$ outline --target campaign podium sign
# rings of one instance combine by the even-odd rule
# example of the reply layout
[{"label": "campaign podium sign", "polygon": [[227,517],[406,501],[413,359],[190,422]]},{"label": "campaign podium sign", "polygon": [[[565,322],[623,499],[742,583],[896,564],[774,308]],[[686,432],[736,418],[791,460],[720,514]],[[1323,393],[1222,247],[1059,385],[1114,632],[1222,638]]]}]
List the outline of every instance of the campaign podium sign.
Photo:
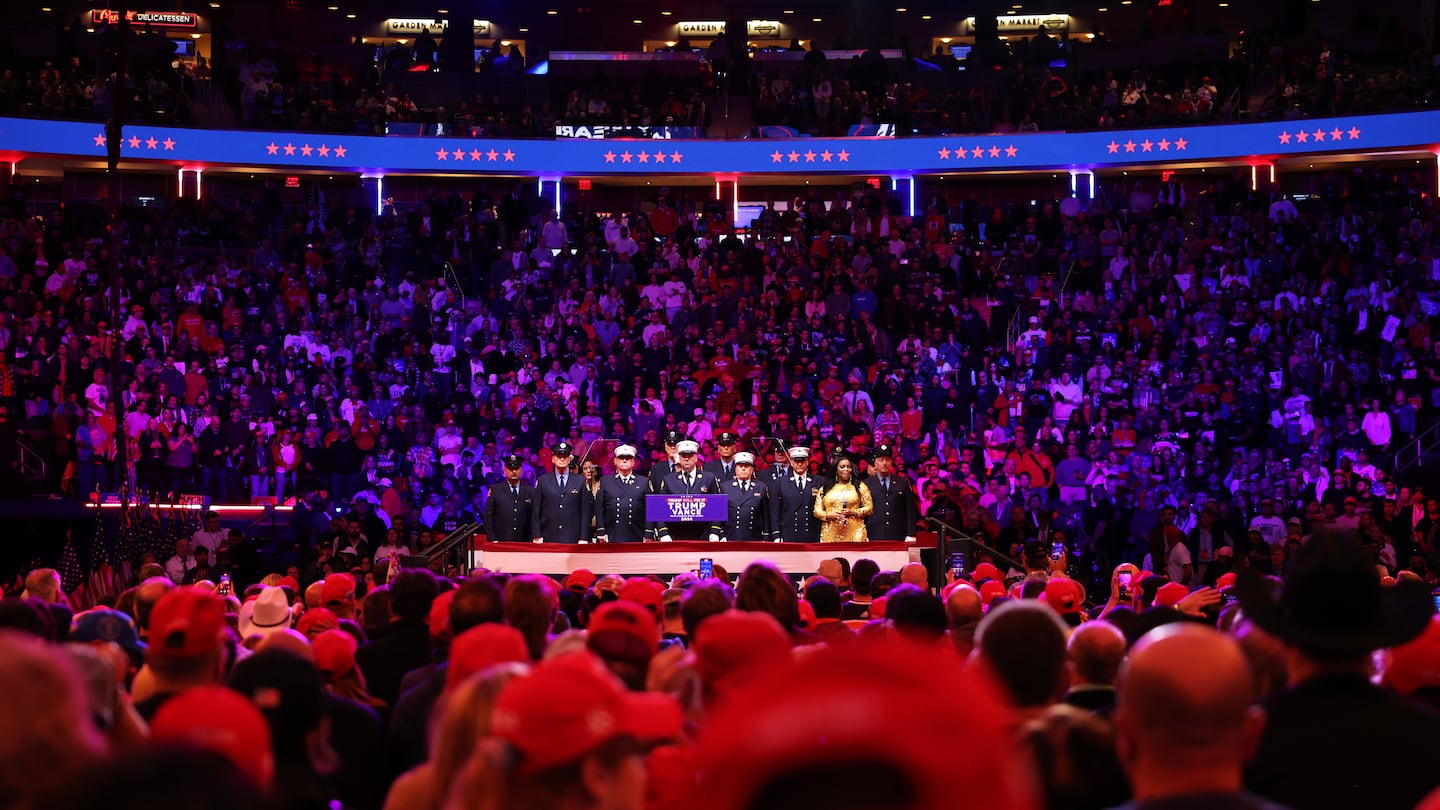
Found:
[{"label": "campaign podium sign", "polygon": [[728,518],[728,497],[723,494],[673,495],[667,494],[651,494],[646,496],[646,519],[651,522],[675,523],[680,522],[725,522]]}]

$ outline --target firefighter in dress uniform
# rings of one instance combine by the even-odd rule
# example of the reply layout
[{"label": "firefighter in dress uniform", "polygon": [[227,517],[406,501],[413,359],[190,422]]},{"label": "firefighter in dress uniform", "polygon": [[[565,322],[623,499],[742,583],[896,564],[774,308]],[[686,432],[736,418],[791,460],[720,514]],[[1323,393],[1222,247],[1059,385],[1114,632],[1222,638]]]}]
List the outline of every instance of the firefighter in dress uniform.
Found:
[{"label": "firefighter in dress uniform", "polygon": [[645,477],[634,473],[637,449],[629,444],[616,447],[613,453],[616,473],[602,479],[595,495],[596,542],[629,543],[646,541],[650,533],[647,529],[645,513],[645,496],[649,490],[649,480]]},{"label": "firefighter in dress uniform", "polygon": [[552,458],[555,468],[554,472],[541,475],[537,481],[533,522],[539,533],[534,539],[535,543],[545,542],[575,544],[588,540],[590,521],[591,501],[581,475],[569,469],[573,459],[573,447],[568,441],[560,441],[552,447]]},{"label": "firefighter in dress uniform", "polygon": [[724,523],[716,523],[711,526],[710,541],[765,542],[773,539],[769,526],[769,489],[756,479],[753,453],[739,452],[733,456],[735,479],[722,482],[721,487],[728,500],[728,520]]},{"label": "firefighter in dress uniform", "polygon": [[522,460],[518,454],[512,453],[503,458],[504,480],[491,485],[490,491],[483,508],[483,524],[490,542],[528,542],[536,536],[534,524],[535,489],[521,480]]}]

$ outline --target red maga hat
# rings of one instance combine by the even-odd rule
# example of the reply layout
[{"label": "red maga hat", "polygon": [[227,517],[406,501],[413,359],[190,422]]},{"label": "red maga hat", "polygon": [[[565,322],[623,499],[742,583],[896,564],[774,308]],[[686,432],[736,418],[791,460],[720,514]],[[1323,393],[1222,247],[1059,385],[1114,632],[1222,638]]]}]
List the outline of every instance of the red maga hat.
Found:
[{"label": "red maga hat", "polygon": [[579,760],[615,738],[629,738],[644,742],[660,742],[680,737],[683,715],[677,702],[669,695],[629,692],[598,658],[586,652],[573,652],[545,662],[528,674],[511,681],[498,696],[493,714],[492,734],[510,744],[519,756],[514,770],[521,775],[532,775]]}]

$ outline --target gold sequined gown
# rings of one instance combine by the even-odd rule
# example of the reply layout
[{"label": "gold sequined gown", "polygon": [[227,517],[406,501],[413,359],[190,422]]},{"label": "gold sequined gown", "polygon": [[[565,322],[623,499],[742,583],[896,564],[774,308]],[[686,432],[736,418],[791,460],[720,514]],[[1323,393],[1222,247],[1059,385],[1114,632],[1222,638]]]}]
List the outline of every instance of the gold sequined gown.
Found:
[{"label": "gold sequined gown", "polygon": [[[866,484],[838,483],[815,502],[814,516],[822,521],[821,543],[850,542],[864,542],[868,540],[865,518],[873,512],[873,501]],[[855,515],[845,519],[840,518],[841,509],[855,510]]]}]

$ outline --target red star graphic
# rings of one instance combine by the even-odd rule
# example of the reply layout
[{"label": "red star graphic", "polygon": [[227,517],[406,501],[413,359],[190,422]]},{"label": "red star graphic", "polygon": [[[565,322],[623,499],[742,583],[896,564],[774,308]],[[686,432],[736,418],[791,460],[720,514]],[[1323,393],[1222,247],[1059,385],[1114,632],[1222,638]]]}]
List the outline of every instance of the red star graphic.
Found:
[{"label": "red star graphic", "polygon": [[1352,125],[1351,129],[1347,131],[1348,138],[1351,140],[1355,140],[1359,138],[1361,130],[1357,128]]},{"label": "red star graphic", "polygon": [[[309,157],[314,150],[307,144],[302,145],[300,149],[302,156]],[[440,150],[441,160],[445,159],[446,150],[442,149]]]},{"label": "red star graphic", "polygon": [[293,145],[293,143],[287,143],[284,148],[284,152],[286,156],[294,156],[296,149]]},{"label": "red star graphic", "polygon": [[[437,160],[443,161],[448,159],[449,153],[447,149],[446,151],[443,147],[436,151]],[[307,146],[302,149],[307,150],[310,148]],[[308,151],[304,153],[308,155]]]},{"label": "red star graphic", "polygon": [[984,154],[984,150],[980,147],[976,146],[971,152],[972,157],[977,158],[981,158]]},{"label": "red star graphic", "polygon": [[1282,131],[1278,137],[1280,144],[1289,144],[1291,140],[1291,135],[1286,131]]},{"label": "red star graphic", "polygon": [[1342,140],[1343,131],[1337,127],[1330,132],[1330,136],[1332,141],[1337,141]]},{"label": "red star graphic", "polygon": [[621,159],[623,163],[631,163],[633,155],[628,150],[620,154]]},{"label": "red star graphic", "polygon": [[271,143],[266,146],[267,154],[270,155],[277,155],[279,150],[279,146],[272,141]]},{"label": "red star graphic", "polygon": [[129,147],[133,149],[138,149],[142,143],[138,136],[132,136],[128,140]]},{"label": "red star graphic", "polygon": [[173,151],[176,142],[170,138],[168,136],[163,143],[166,151]]},{"label": "red star graphic", "polygon": [[106,137],[103,133],[95,135],[93,139],[95,145],[99,147],[104,147],[106,144]]},{"label": "red star graphic", "polygon": [[663,151],[657,150],[653,157],[657,163],[662,163],[665,161],[666,155]]},{"label": "red star graphic", "polygon": [[671,161],[676,164],[680,163],[683,157],[682,153],[677,151],[671,154]]},{"label": "red star graphic", "polygon": [[463,150],[457,149],[452,154],[452,160],[457,161],[463,161],[465,158],[465,154]]},{"label": "red star graphic", "polygon": [[1143,152],[1151,152],[1154,144],[1148,138],[1140,144]]},{"label": "red star graphic", "polygon": [[1116,154],[1119,148],[1119,144],[1112,140],[1107,146],[1107,150],[1109,154]]},{"label": "red star graphic", "polygon": [[812,150],[808,150],[804,155],[806,162],[815,162],[816,153]]},{"label": "red star graphic", "polygon": [[1174,144],[1177,150],[1184,151],[1188,145],[1188,141],[1182,138],[1175,140]]},{"label": "red star graphic", "polygon": [[789,162],[794,163],[798,162],[799,158],[799,153],[793,150],[787,155]]},{"label": "red star graphic", "polygon": [[500,154],[492,148],[492,149],[486,152],[486,158],[488,162],[496,162]]},{"label": "red star graphic", "polygon": [[1127,140],[1124,146],[1126,153],[1134,153],[1136,144],[1132,140]]},{"label": "red star graphic", "polygon": [[988,151],[991,158],[998,158],[1000,154],[1001,150],[996,146],[992,145]]},{"label": "red star graphic", "polygon": [[1325,138],[1325,130],[1317,128],[1313,136],[1316,142],[1323,142]]},{"label": "red star graphic", "polygon": [[637,157],[640,163],[648,163],[650,158],[649,154],[642,150],[638,152]]},{"label": "red star graphic", "polygon": [[821,152],[821,156],[822,162],[831,162],[834,154],[827,149]]},{"label": "red star graphic", "polygon": [[1167,139],[1162,138],[1157,144],[1161,151],[1169,151],[1170,141]]},{"label": "red star graphic", "polygon": [[508,149],[503,153],[506,162],[513,162],[516,153],[509,149]]},{"label": "red star graphic", "polygon": [[[317,149],[319,156],[324,157],[329,157],[330,150],[327,145],[321,144],[323,145]],[[457,150],[456,154],[459,154],[459,150]]]},{"label": "red star graphic", "polygon": [[1300,130],[1295,136],[1297,141],[1301,143],[1306,143],[1309,139],[1309,133],[1305,132],[1304,130]]},{"label": "red star graphic", "polygon": [[148,150],[155,150],[159,142],[152,136],[145,141]]},{"label": "red star graphic", "polygon": [[780,163],[783,157],[782,153],[777,150],[771,154],[772,162],[775,163]]},{"label": "red star graphic", "polygon": [[616,155],[612,150],[607,150],[607,152],[603,154],[604,162],[607,163],[614,164]]},{"label": "red star graphic", "polygon": [[345,158],[347,150],[341,145],[337,145],[333,150],[335,157],[340,158]]},{"label": "red star graphic", "polygon": [[955,157],[962,160],[966,158],[968,153],[965,148],[962,147],[955,150]]},{"label": "red star graphic", "polygon": [[951,152],[948,148],[942,148],[937,151],[940,160],[948,160],[950,156]]},{"label": "red star graphic", "polygon": [[840,162],[848,162],[850,155],[849,151],[841,150],[837,155]]},{"label": "red star graphic", "polygon": [[1015,146],[1011,145],[1005,149],[1006,156],[1009,158],[1014,158],[1018,155],[1018,150]]},{"label": "red star graphic", "polygon": [[[483,153],[477,148],[471,150],[469,154],[472,162],[476,162],[480,161],[483,157]],[[338,155],[338,149],[337,152]]]}]

